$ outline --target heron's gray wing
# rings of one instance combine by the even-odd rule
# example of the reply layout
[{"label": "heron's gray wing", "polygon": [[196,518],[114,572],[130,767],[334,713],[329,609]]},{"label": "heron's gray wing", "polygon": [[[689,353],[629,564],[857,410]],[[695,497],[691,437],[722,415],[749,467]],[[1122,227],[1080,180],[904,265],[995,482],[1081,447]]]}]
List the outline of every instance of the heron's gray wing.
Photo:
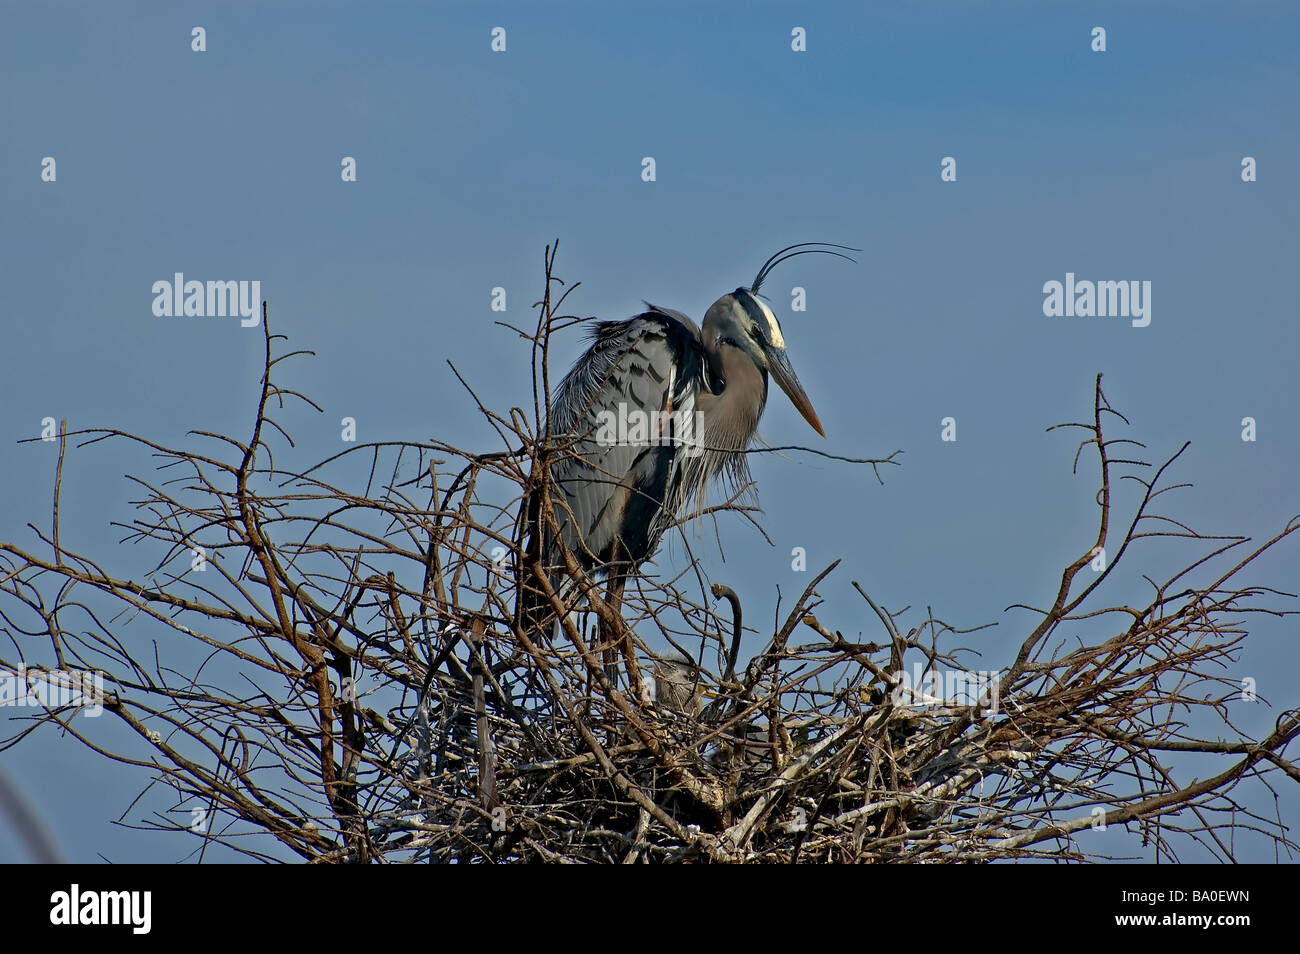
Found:
[{"label": "heron's gray wing", "polygon": [[687,316],[651,306],[651,310],[625,321],[597,323],[592,333],[593,343],[561,383],[552,406],[552,433],[566,448],[550,469],[556,493],[556,517],[565,541],[587,566],[607,563],[613,556],[615,540],[621,541],[624,558],[635,563],[650,557],[676,512],[690,448],[682,444],[681,423],[694,424],[695,394],[701,385],[703,369],[697,329]]}]

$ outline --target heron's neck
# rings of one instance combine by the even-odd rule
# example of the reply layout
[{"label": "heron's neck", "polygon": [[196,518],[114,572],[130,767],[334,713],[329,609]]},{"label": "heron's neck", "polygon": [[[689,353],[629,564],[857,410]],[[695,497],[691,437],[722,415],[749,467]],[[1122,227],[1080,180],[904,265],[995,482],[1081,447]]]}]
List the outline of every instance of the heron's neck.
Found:
[{"label": "heron's neck", "polygon": [[757,431],[759,420],[766,402],[768,383],[766,371],[759,369],[750,358],[737,348],[725,347],[721,354],[726,385],[721,394],[714,396],[713,407],[705,410],[705,424],[709,431],[708,446],[731,450],[742,450],[747,448]]}]

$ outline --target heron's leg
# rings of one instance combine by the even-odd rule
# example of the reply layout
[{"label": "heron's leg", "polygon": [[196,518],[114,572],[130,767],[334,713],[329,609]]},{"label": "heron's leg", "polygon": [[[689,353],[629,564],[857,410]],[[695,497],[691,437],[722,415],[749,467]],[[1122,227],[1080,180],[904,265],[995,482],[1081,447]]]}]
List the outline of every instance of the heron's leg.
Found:
[{"label": "heron's leg", "polygon": [[[603,666],[608,692],[613,693],[618,687],[617,654],[616,642],[619,632],[617,621],[598,613],[597,618],[598,642],[602,649]],[[620,569],[611,569],[604,598],[606,605],[612,611],[611,616],[621,617],[621,599],[624,575]],[[611,748],[617,744],[620,736],[619,720],[607,713],[607,744]],[[587,679],[591,680],[591,674],[589,670]]]},{"label": "heron's leg", "polygon": [[[620,643],[620,628],[615,620],[607,619],[602,616],[599,620],[600,643],[603,648],[603,655],[606,679],[612,689],[617,688],[618,680],[617,654]],[[622,569],[614,568],[610,570],[605,599],[606,604],[611,610],[613,615],[621,619],[622,613],[621,605],[623,592],[626,584],[626,575]]]},{"label": "heron's leg", "polygon": [[[616,620],[602,636],[602,644],[606,646],[605,662],[607,678],[612,688],[617,684],[617,652],[622,653],[628,677],[628,688],[638,703],[645,703],[649,697],[635,653],[635,645],[631,628],[624,622],[620,627]],[[623,620],[622,601],[627,579],[627,570],[620,569],[611,573],[606,601],[619,621]]]},{"label": "heron's leg", "polygon": [[[585,721],[590,722],[591,713],[593,684],[591,673],[589,667],[585,673],[585,678],[583,692],[583,717]],[[585,612],[577,621],[577,629],[584,639],[590,639],[589,624],[589,618]]]}]

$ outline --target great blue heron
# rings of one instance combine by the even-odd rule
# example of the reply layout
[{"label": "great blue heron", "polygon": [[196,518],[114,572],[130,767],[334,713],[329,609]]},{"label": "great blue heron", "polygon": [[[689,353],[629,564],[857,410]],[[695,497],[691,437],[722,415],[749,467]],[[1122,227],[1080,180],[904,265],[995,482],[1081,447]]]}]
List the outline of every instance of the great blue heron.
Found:
[{"label": "great blue heron", "polygon": [[[748,484],[750,477],[745,453],[754,439],[767,396],[769,373],[812,427],[824,436],[819,419],[787,356],[785,338],[775,314],[758,293],[773,267],[800,254],[821,253],[849,258],[835,249],[858,250],[827,243],[803,243],[784,248],[766,261],[751,284],[720,297],[706,312],[701,328],[683,313],[647,303],[647,310],[629,320],[597,322],[591,332],[593,342],[562,381],[551,404],[550,432],[563,450],[551,465],[552,509],[559,536],[583,569],[608,575],[607,601],[617,609],[628,574],[653,555],[664,533],[690,501],[702,502],[709,484],[719,476],[734,488]],[[540,526],[540,498],[535,494],[528,507],[533,529],[527,559],[539,559],[553,587],[563,600],[574,593],[552,529]],[[533,592],[527,617],[535,624],[547,619],[546,602]],[[630,679],[639,682],[630,644],[621,647],[628,662]]]},{"label": "great blue heron", "polygon": [[661,655],[656,655],[652,658],[654,685],[653,700],[666,711],[693,717],[699,715],[703,706],[703,689],[692,661],[683,654],[674,650]]}]

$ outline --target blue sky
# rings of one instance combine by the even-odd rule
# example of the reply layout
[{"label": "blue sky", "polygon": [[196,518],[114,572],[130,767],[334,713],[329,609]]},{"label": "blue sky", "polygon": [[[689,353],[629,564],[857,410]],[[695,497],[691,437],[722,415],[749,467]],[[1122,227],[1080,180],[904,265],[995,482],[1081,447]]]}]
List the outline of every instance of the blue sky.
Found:
[{"label": "blue sky", "polygon": [[[828,439],[817,438],[775,389],[761,429],[773,444],[807,444],[850,457],[906,452],[881,488],[866,470],[798,454],[754,462],[771,548],[738,520],[722,526],[726,563],[705,534],[691,543],[713,576],[741,589],[751,619],[770,619],[778,585],[788,598],[808,577],[791,570],[791,548],[806,547],[811,570],[842,557],[821,616],[846,632],[876,633],[850,579],[892,608],[926,606],[958,626],[998,621],[979,641],[990,663],[1004,664],[1026,630],[1011,602],[1048,602],[1059,573],[1092,536],[1091,479],[1070,476],[1074,439],[1044,428],[1089,414],[1095,373],[1158,460],[1188,441],[1175,512],[1204,531],[1272,535],[1299,509],[1295,300],[1300,16],[1293,4],[818,4],[328,3],[116,4],[0,2],[0,197],[4,346],[0,351],[0,539],[33,546],[28,521],[46,525],[54,460],[49,445],[22,445],[49,415],[77,426],[116,426],[178,445],[190,429],[243,433],[254,403],[262,335],[233,321],[154,317],[152,283],[172,277],[260,280],[277,331],[318,356],[293,366],[290,381],[327,409],[291,418],[303,461],[338,452],[340,417],[356,417],[361,441],[436,438],[461,446],[498,449],[448,360],[498,409],[529,401],[528,352],[493,322],[491,288],[507,288],[508,320],[526,322],[539,291],[543,245],[560,237],[558,275],[583,284],[569,304],[578,314],[627,317],[646,299],[699,316],[778,248],[811,239],[860,246],[859,264],[808,256],[780,267],[767,289]],[[66,858],[167,861],[182,854],[175,841],[111,826],[144,783],[49,733],[3,757],[3,767],[43,812]],[[152,465],[136,451],[102,445],[76,453],[65,474],[64,540],[108,563],[140,564],[108,522],[130,518],[128,474]],[[1070,272],[1082,279],[1152,281],[1152,323],[1044,317],[1042,285]],[[1263,731],[1296,699],[1297,643],[1289,620],[1256,620],[1242,666],[1274,706],[1240,714],[1241,725]],[[1251,579],[1294,592],[1300,560],[1293,545],[1278,552]],[[0,826],[0,861],[21,856],[16,840]],[[582,346],[576,333],[557,345],[565,368]],[[791,286],[807,288],[808,311],[790,313]],[[1148,572],[1172,568],[1170,551],[1152,549]],[[358,182],[340,181],[341,157],[357,158]],[[1241,157],[1257,158],[1258,182],[1241,182]],[[940,441],[940,419],[956,417],[958,441]],[[1284,789],[1283,816],[1300,818],[1300,798]],[[1092,27],[1107,28],[1107,52],[1090,51]],[[957,182],[940,182],[942,157],[957,159]],[[494,26],[507,29],[507,52],[489,50]],[[790,50],[792,27],[807,29],[807,52]],[[190,50],[192,27],[206,28],[207,52]],[[44,156],[56,158],[57,182],[40,181]],[[657,181],[641,181],[642,157],[655,157]],[[1240,440],[1245,416],[1258,421],[1258,440]],[[660,558],[680,567],[684,548],[672,544]],[[1243,854],[1271,861],[1262,841]]]}]

